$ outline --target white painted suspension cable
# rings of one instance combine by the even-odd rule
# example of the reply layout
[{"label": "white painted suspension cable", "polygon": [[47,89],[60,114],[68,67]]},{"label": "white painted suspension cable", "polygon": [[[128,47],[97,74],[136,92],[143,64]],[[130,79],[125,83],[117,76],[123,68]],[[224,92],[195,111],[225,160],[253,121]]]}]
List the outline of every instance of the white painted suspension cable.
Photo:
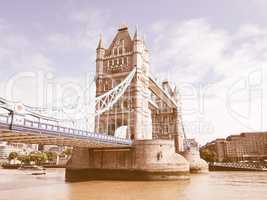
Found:
[{"label": "white painted suspension cable", "polygon": [[122,82],[112,89],[105,93],[97,97],[96,98],[95,103],[96,107],[96,111],[95,115],[99,115],[111,109],[111,108],[118,100],[124,93],[130,84],[136,72],[136,68],[134,68],[129,74]]},{"label": "white painted suspension cable", "polygon": [[[96,110],[95,115],[99,115],[108,110],[113,106],[124,93],[127,88],[130,84],[135,74],[136,70],[136,68],[134,68],[125,79],[119,84],[111,90],[104,94],[97,97],[96,96],[95,105],[97,109],[97,105],[101,108]],[[64,121],[71,121],[73,120],[59,119],[53,117],[45,116],[42,112],[49,110],[48,108],[36,107],[30,106],[23,104],[24,105],[26,109],[26,113],[36,117],[42,118],[48,120],[61,122]],[[0,102],[6,106],[10,108],[9,109],[13,108],[15,104],[20,103],[19,101],[10,101],[4,98],[0,97]]]}]

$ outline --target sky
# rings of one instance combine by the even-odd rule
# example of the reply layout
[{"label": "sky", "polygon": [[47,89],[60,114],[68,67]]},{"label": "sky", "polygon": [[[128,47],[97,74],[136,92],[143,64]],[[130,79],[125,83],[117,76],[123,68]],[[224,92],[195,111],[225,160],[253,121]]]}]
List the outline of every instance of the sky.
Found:
[{"label": "sky", "polygon": [[14,0],[6,1],[0,0],[0,96],[34,106],[50,106],[54,104],[64,105],[70,109],[79,106],[70,115],[74,116],[78,113],[85,115],[90,112],[90,108],[85,111],[78,105],[91,103],[94,95],[95,51],[100,32],[107,47],[121,24],[128,24],[131,34],[137,25],[150,51],[151,72],[161,80],[169,79],[173,85],[177,85],[182,97],[182,113],[186,134],[190,137],[194,137],[202,144],[213,139],[225,137],[231,134],[239,134],[240,132],[263,131],[267,130],[265,122],[267,110],[266,104],[267,46],[267,2],[263,0],[205,0],[201,1],[163,0],[154,1],[126,0],[103,1],[77,0],[50,0],[44,1],[30,0],[26,1]]}]

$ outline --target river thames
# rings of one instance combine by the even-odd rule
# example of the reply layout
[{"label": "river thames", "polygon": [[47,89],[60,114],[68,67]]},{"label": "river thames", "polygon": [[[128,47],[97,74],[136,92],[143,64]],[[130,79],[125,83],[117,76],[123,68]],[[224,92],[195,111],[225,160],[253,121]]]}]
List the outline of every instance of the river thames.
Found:
[{"label": "river thames", "polygon": [[207,174],[195,174],[191,176],[191,180],[185,181],[138,182],[122,181],[94,181],[75,183],[66,183],[64,180],[64,169],[47,169],[47,175],[35,176],[31,175],[24,171],[16,170],[6,170],[0,169],[0,200],[104,200],[108,199],[115,200],[164,200],[215,200],[263,200],[267,199],[267,172],[211,172]]}]

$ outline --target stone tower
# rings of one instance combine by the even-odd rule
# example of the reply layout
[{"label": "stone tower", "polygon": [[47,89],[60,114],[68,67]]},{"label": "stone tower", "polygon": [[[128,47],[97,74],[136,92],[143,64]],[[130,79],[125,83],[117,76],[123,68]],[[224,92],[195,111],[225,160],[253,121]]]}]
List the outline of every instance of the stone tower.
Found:
[{"label": "stone tower", "polygon": [[95,118],[95,132],[106,133],[114,136],[116,129],[122,126],[127,126],[128,137],[137,140],[148,139],[152,139],[152,127],[151,112],[148,107],[149,87],[149,53],[145,45],[144,40],[140,37],[137,28],[133,37],[129,34],[128,27],[124,25],[119,28],[116,35],[110,45],[105,49],[101,35],[96,52],[96,97],[112,89],[128,76],[131,71],[136,67],[136,75],[122,98],[113,106],[111,110],[105,112]]},{"label": "stone tower", "polygon": [[116,35],[109,46],[106,48],[101,35],[96,52],[96,97],[105,94],[111,90],[127,77],[132,70],[136,72],[131,82],[121,98],[106,111],[95,117],[95,132],[105,134],[114,135],[119,127],[127,126],[127,131],[128,137],[132,139],[132,144],[123,148],[120,146],[115,145],[111,147],[97,147],[79,148],[74,149],[71,158],[68,162],[66,169],[66,181],[105,179],[118,180],[169,180],[188,179],[189,167],[189,163],[177,152],[181,151],[181,144],[179,130],[180,125],[178,105],[174,102],[177,95],[176,91],[172,89],[168,83],[164,81],[161,86],[153,80],[149,73],[149,54],[144,42],[137,29],[132,37],[130,34],[127,26],[122,26],[118,30]]}]

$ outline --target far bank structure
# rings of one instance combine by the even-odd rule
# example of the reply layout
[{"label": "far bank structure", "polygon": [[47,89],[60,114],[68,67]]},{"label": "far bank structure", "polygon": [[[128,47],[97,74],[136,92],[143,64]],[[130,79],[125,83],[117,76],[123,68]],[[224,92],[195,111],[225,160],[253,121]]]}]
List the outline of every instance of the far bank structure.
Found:
[{"label": "far bank structure", "polygon": [[[139,35],[137,29],[133,37],[130,36],[127,26],[121,26],[109,47],[105,48],[101,36],[96,51],[96,96],[99,96],[109,91],[125,79],[132,70],[136,67],[136,73],[128,88],[122,96],[111,109],[95,117],[95,132],[113,135],[119,127],[127,126],[127,137],[132,139],[133,143],[130,147],[120,148],[75,148],[66,168],[66,181],[73,181],[102,179],[153,180],[188,179],[190,170],[198,172],[207,171],[207,163],[200,159],[198,149],[184,149],[184,143],[182,135],[182,127],[179,97],[176,88],[172,89],[167,80],[159,86],[152,80],[149,70],[149,52],[145,45],[144,41]],[[164,97],[168,102],[163,101]]]}]

